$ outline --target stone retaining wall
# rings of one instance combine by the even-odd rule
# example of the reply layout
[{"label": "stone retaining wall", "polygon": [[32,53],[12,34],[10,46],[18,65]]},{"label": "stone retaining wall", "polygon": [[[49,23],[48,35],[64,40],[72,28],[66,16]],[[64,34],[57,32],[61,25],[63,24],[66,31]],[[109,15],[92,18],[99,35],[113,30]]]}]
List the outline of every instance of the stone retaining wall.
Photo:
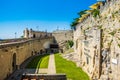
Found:
[{"label": "stone retaining wall", "polygon": [[37,39],[30,40],[16,43],[6,44],[0,45],[0,80],[3,80],[8,76],[14,71],[17,69],[19,69],[19,67],[25,60],[31,56],[38,54],[42,51],[40,50],[44,51],[45,50],[44,45],[44,43],[45,45],[47,41],[48,43],[48,41],[52,43],[53,42],[53,38],[51,37],[52,38]]}]

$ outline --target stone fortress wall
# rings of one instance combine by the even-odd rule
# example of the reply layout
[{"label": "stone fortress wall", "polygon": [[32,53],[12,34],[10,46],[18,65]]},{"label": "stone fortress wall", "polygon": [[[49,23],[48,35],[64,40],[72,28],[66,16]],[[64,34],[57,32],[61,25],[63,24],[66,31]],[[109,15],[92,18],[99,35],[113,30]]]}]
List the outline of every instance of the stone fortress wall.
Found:
[{"label": "stone fortress wall", "polygon": [[[79,61],[77,64],[83,68],[89,75],[91,78],[92,79],[98,79],[105,80],[109,78],[109,79],[114,80],[120,80],[120,0],[107,0],[107,2],[103,5],[101,5],[99,10],[100,12],[100,16],[95,18],[94,18],[92,14],[90,14],[81,22],[76,26],[76,30],[74,32],[74,47],[75,53],[79,54],[78,55],[77,57]],[[44,49],[44,47],[43,46],[45,42],[51,40],[49,39],[44,39],[40,40],[36,39],[38,40],[32,40],[19,43],[3,45],[0,45],[0,74],[0,80],[4,79],[8,75],[12,73],[16,68],[19,68],[19,65],[25,60],[31,56],[34,55],[34,52],[41,52],[39,51]],[[27,29],[23,32],[25,32],[24,37],[27,38],[36,38],[44,36],[51,36],[51,33],[42,32],[38,32],[31,30],[27,30]],[[70,38],[71,40],[73,35],[70,33],[67,37],[66,33],[62,32],[62,34],[59,34],[59,32],[57,33],[52,33],[52,34],[58,42],[67,38],[69,40]]]},{"label": "stone fortress wall", "polygon": [[56,38],[57,43],[64,42],[64,41],[73,40],[73,31],[71,30],[59,30],[52,32],[52,36],[54,36],[55,40]]},{"label": "stone fortress wall", "polygon": [[56,39],[55,40],[59,46],[59,51],[63,53],[64,52],[67,50],[66,46],[68,41],[71,40],[73,40],[73,31],[71,30],[59,30],[52,32],[52,36]]},{"label": "stone fortress wall", "polygon": [[96,18],[90,13],[89,12],[88,16],[81,21],[79,23],[76,27],[76,29],[74,32],[74,44],[75,42],[74,49],[76,54],[77,52],[78,56],[79,57],[77,57],[79,61],[77,64],[81,67],[88,73],[91,78],[91,79],[104,80],[109,80],[107,79],[114,80],[120,80],[120,0],[106,0],[106,2],[104,4],[100,5],[98,9],[100,12],[100,16],[97,16]]},{"label": "stone fortress wall", "polygon": [[56,30],[50,33],[49,32],[45,32],[37,31],[30,29],[30,30],[26,28],[24,31],[24,38],[37,38],[48,37],[52,37],[50,36],[54,37],[54,43],[57,43],[55,44],[59,46],[59,50],[60,52],[64,52],[67,48],[66,47],[67,41],[72,40],[73,40],[73,30]]},{"label": "stone fortress wall", "polygon": [[14,71],[17,69],[19,69],[20,65],[28,58],[39,53],[39,54],[45,50],[45,47],[46,43],[53,43],[53,38],[51,37],[46,37],[48,38],[34,39],[29,39],[17,42],[10,43],[6,43],[0,44],[0,80],[4,80],[8,76]]},{"label": "stone fortress wall", "polygon": [[59,50],[63,52],[64,51],[66,50],[66,44],[68,40],[73,40],[73,30],[56,30],[50,33],[46,32],[37,31],[30,29],[30,30],[26,28],[24,31],[24,38],[36,38],[49,37],[53,36],[55,41],[54,42],[59,45]]},{"label": "stone fortress wall", "polygon": [[26,28],[24,31],[24,35],[23,37],[25,38],[21,39],[15,39],[14,41],[14,39],[3,41],[1,42],[0,47],[0,80],[4,80],[6,78],[13,72],[17,69],[19,69],[21,64],[27,59],[32,56],[42,52],[46,50],[46,48],[50,47],[49,45],[54,43],[54,39],[56,39],[58,43],[60,41],[72,40],[72,33],[73,35],[72,31],[59,31],[52,33],[43,32],[39,31],[35,31],[31,29],[29,30]]},{"label": "stone fortress wall", "polygon": [[24,31],[24,38],[36,38],[49,37],[53,36],[55,39],[57,43],[69,40],[73,40],[73,31],[71,30],[57,30],[50,33],[48,32],[37,31],[30,29],[30,31],[27,27]]},{"label": "stone fortress wall", "polygon": [[41,31],[37,31],[30,29],[30,31],[27,27],[24,31],[24,36],[22,37],[27,38],[42,38],[46,37],[50,36],[49,37],[53,35],[50,33],[45,32]]}]

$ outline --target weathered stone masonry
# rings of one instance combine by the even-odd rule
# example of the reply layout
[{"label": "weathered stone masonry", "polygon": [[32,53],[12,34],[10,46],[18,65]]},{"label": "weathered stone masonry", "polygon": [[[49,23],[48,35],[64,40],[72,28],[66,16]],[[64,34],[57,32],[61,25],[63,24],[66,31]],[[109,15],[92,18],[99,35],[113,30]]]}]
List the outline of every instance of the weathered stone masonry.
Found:
[{"label": "weathered stone masonry", "polygon": [[76,29],[74,32],[74,41],[75,45],[74,47],[75,53],[77,53],[78,54],[79,66],[81,66],[88,74],[91,78],[91,79],[95,79],[108,80],[106,79],[115,80],[120,80],[120,0],[107,0],[104,4],[99,6],[98,10],[100,11],[100,15],[95,18],[91,13],[87,14],[89,15],[81,21],[79,23],[76,27]]},{"label": "weathered stone masonry", "polygon": [[11,74],[14,70],[19,69],[20,64],[25,61],[25,60],[31,56],[35,55],[36,54],[40,53],[41,50],[44,51],[46,42],[49,43],[47,42],[51,43],[53,42],[53,38],[51,37],[47,38],[39,39],[32,39],[16,43],[6,44],[8,45],[3,44],[5,45],[0,45],[0,80],[3,80],[4,79]]},{"label": "weathered stone masonry", "polygon": [[73,39],[72,35],[73,37],[73,32],[68,30],[61,31],[61,30],[51,33],[43,32],[39,31],[35,31],[31,29],[30,30],[26,29],[24,31],[24,39],[18,39],[14,41],[14,39],[10,41],[13,41],[13,44],[12,42],[8,42],[8,44],[4,43],[0,44],[0,80],[2,80],[6,78],[14,71],[17,69],[19,69],[20,65],[28,58],[36,54],[41,53],[41,51],[46,51],[46,49],[50,48],[50,44],[54,44],[55,39],[57,43],[61,46],[62,45],[58,43],[69,41],[67,40],[71,40]]}]

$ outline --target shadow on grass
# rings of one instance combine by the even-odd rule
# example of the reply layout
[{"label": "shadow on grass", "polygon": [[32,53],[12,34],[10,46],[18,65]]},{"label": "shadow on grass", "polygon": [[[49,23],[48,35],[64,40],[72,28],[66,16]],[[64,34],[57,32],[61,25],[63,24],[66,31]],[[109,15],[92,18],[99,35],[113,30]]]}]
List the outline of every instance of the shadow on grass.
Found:
[{"label": "shadow on grass", "polygon": [[[43,65],[41,63],[44,58],[50,55],[51,54],[46,54],[42,55],[39,55],[35,57],[31,60],[32,61],[28,63],[26,67],[28,69],[39,69],[40,67],[40,65]],[[48,61],[46,65],[48,66]]]}]

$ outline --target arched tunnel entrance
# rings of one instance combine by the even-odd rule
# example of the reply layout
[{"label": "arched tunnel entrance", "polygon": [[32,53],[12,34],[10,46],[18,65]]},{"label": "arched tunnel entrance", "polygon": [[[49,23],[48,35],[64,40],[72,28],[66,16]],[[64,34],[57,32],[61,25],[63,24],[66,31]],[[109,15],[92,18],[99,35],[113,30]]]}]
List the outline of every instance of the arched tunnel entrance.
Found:
[{"label": "arched tunnel entrance", "polygon": [[59,52],[59,45],[56,43],[48,41],[48,43],[47,41],[44,45],[45,51],[47,53],[52,53]]},{"label": "arched tunnel entrance", "polygon": [[12,64],[12,70],[15,71],[17,69],[16,64],[16,53],[14,53],[12,59],[13,59]]},{"label": "arched tunnel entrance", "polygon": [[59,52],[59,45],[54,43],[55,44],[50,44],[50,47],[51,53],[55,53]]}]

